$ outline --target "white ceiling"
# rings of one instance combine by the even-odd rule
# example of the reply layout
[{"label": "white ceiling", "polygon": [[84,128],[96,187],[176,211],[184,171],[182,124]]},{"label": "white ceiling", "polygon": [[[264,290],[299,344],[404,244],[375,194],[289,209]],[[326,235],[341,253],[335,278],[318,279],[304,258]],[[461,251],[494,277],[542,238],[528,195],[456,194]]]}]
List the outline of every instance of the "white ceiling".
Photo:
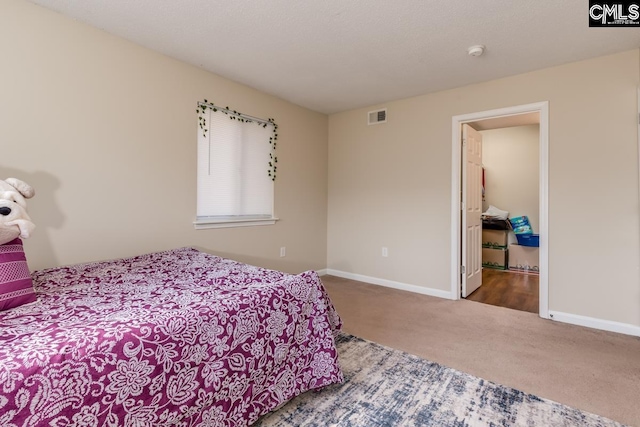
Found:
[{"label": "white ceiling", "polygon": [[[332,113],[470,84],[640,47],[640,28],[588,28],[588,1],[581,0],[231,0],[29,0],[35,3],[162,53],[318,112]],[[480,57],[467,56],[467,48],[476,44],[486,44],[485,54]]]}]

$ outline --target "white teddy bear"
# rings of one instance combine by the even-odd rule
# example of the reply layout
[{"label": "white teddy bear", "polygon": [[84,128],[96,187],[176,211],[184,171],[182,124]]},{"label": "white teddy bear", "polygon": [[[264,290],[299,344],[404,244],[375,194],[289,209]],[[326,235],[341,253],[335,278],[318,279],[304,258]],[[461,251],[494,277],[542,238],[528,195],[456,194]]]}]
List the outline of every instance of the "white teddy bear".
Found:
[{"label": "white teddy bear", "polygon": [[21,180],[14,178],[8,178],[4,181],[0,180],[0,244],[8,243],[17,238],[28,238],[35,227],[31,219],[27,213],[27,204],[26,200],[36,195],[33,187]]}]

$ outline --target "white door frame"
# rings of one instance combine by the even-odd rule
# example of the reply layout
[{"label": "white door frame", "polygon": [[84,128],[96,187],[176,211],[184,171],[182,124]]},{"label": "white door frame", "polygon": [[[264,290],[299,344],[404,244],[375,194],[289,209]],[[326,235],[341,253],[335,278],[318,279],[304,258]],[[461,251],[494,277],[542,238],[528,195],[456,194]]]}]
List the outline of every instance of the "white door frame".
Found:
[{"label": "white door frame", "polygon": [[548,101],[480,112],[454,116],[452,118],[452,144],[451,213],[451,296],[454,301],[460,299],[461,275],[460,268],[462,264],[461,255],[461,184],[461,124],[480,120],[538,112],[540,121],[539,130],[539,230],[540,237],[539,260],[539,316],[543,318],[549,318],[548,244],[548,210],[549,130]]}]

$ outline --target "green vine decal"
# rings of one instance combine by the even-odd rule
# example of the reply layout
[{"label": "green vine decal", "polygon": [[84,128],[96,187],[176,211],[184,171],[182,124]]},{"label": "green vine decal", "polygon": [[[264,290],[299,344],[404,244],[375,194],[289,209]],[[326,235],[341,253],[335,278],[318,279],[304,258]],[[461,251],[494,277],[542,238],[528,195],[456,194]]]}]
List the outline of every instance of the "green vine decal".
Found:
[{"label": "green vine decal", "polygon": [[269,118],[266,123],[262,120],[254,120],[249,116],[243,114],[235,110],[231,110],[228,106],[223,108],[218,107],[204,99],[204,103],[198,103],[197,113],[198,113],[199,124],[203,137],[207,138],[207,132],[209,131],[206,119],[204,115],[208,109],[214,112],[220,111],[226,115],[232,120],[237,120],[243,123],[254,123],[265,128],[270,124],[273,126],[272,136],[268,139],[271,146],[270,159],[268,163],[268,175],[272,181],[275,181],[276,177],[278,159],[274,154],[276,148],[278,136],[277,130],[278,126],[273,118]]},{"label": "green vine decal", "polygon": [[[275,151],[277,143],[278,134],[277,132],[278,126],[275,122],[273,118],[268,118],[268,122],[273,125],[273,130],[272,135],[269,140],[270,146],[271,144],[272,149],[269,155],[271,160],[269,162],[268,176],[271,177],[272,181],[275,181],[277,168],[277,163],[278,161],[277,156],[273,155]],[[263,122],[263,127],[266,128],[267,124]]]}]

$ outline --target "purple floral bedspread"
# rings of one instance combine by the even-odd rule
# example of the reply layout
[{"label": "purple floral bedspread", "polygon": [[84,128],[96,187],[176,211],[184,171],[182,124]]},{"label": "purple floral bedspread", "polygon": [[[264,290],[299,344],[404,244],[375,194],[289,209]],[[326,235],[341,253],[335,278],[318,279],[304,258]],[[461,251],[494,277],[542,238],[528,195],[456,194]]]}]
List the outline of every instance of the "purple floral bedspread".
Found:
[{"label": "purple floral bedspread", "polygon": [[342,381],[334,340],[341,322],[316,273],[311,271],[295,275],[264,269],[217,257],[188,247],[120,260],[85,264],[38,271],[33,274],[38,301],[0,313],[0,426],[182,426],[245,426],[300,393]]}]

